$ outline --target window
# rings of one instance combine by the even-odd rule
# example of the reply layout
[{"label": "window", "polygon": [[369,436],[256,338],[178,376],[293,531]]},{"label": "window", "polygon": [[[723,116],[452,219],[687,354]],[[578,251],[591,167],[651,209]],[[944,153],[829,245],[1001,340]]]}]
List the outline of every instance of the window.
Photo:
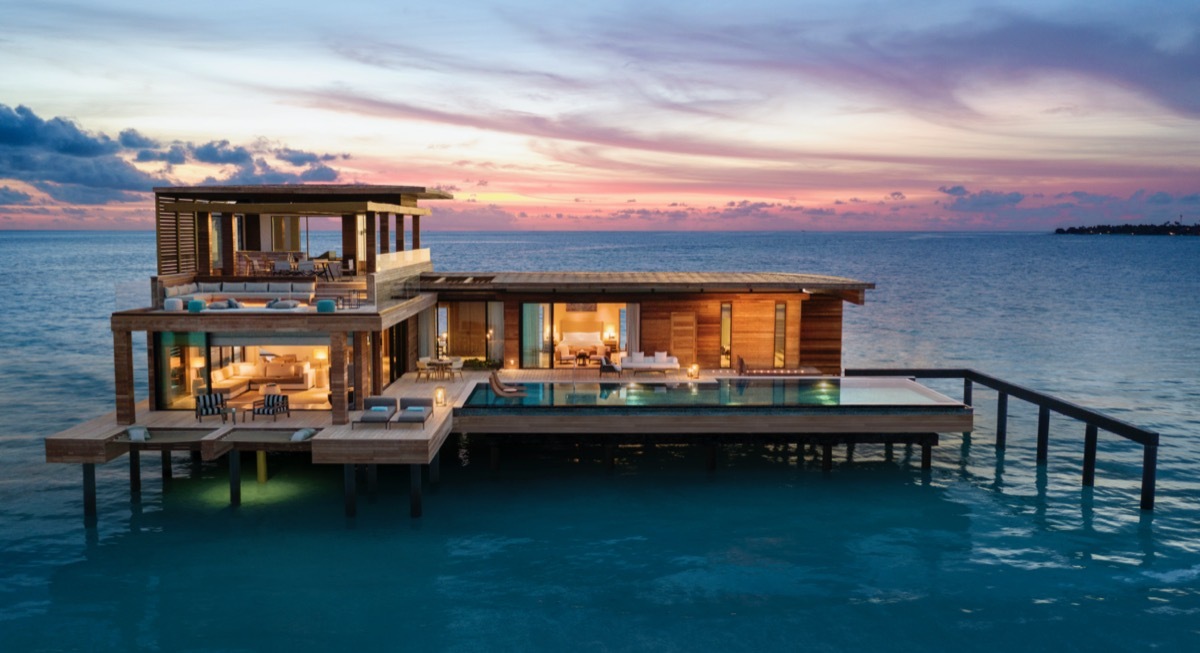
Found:
[{"label": "window", "polygon": [[720,359],[720,368],[727,369],[731,367],[732,353],[731,349],[732,339],[732,304],[727,302],[721,304]]},{"label": "window", "polygon": [[781,368],[785,367],[786,320],[786,303],[782,302],[777,302],[775,306],[774,349],[774,368]]}]

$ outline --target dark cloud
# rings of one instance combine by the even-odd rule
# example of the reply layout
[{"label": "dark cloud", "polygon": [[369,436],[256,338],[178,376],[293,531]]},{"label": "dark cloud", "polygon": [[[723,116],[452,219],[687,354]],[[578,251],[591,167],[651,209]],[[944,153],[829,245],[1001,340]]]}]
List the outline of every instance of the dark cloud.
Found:
[{"label": "dark cloud", "polygon": [[902,192],[898,191],[894,191],[887,196],[887,199],[894,201],[902,201],[906,199],[906,195]]},{"label": "dark cloud", "polygon": [[271,166],[265,159],[260,157],[238,167],[228,174],[222,177],[207,177],[202,184],[207,185],[220,185],[225,184],[244,185],[267,184],[285,184],[309,182],[329,182],[336,181],[339,176],[338,171],[322,164],[316,165],[298,173],[282,171]]},{"label": "dark cloud", "polygon": [[1111,202],[1117,199],[1116,197],[1109,195],[1096,194],[1083,191],[1073,191],[1068,193],[1061,193],[1054,195],[1054,199],[1072,199],[1081,204],[1101,204]]},{"label": "dark cloud", "polygon": [[166,150],[142,150],[137,153],[136,160],[140,162],[149,162],[158,161],[165,162],[172,165],[179,165],[185,163],[188,158],[188,150],[182,145],[177,143],[172,145]]},{"label": "dark cloud", "polygon": [[946,206],[947,210],[963,212],[987,212],[1014,206],[1025,199],[1025,195],[1018,192],[1010,192],[1006,193],[986,190],[975,193],[965,192],[956,196],[954,200]]},{"label": "dark cloud", "polygon": [[281,148],[273,151],[274,156],[278,159],[289,163],[295,166],[302,166],[337,160],[339,158],[348,159],[350,155],[338,155],[326,153],[324,154],[289,148]]},{"label": "dark cloud", "polygon": [[119,143],[124,147],[128,149],[136,149],[155,148],[159,147],[159,143],[152,139],[143,135],[135,129],[130,128],[120,132],[118,139]]},{"label": "dark cloud", "polygon": [[1168,193],[1159,191],[1155,193],[1146,199],[1147,204],[1151,204],[1162,205],[1174,203],[1174,198]]},{"label": "dark cloud", "polygon": [[229,164],[242,166],[253,164],[254,158],[250,151],[244,146],[232,146],[228,140],[212,141],[192,148],[192,154],[196,160],[202,163],[221,164]]},{"label": "dark cloud", "polygon": [[27,148],[78,157],[95,157],[115,153],[120,146],[106,135],[93,135],[82,130],[73,122],[68,119],[58,117],[48,120],[41,119],[28,107],[18,105],[16,109],[0,104],[0,147]]},{"label": "dark cloud", "polygon": [[114,202],[132,202],[144,199],[140,194],[107,188],[92,187],[76,184],[61,184],[45,182],[34,182],[34,186],[48,195],[56,201],[72,204],[93,205],[102,205]]},{"label": "dark cloud", "polygon": [[945,194],[957,197],[967,195],[968,192],[965,187],[959,185],[950,187],[942,186],[938,188],[939,191]]},{"label": "dark cloud", "polygon": [[12,188],[8,186],[0,186],[0,205],[7,205],[28,204],[31,199],[30,195],[21,191]]}]

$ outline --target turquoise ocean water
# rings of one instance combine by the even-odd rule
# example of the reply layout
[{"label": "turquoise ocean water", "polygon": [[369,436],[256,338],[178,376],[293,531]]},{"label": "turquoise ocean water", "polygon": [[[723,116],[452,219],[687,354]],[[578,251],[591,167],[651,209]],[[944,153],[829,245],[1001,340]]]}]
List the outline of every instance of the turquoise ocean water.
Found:
[{"label": "turquoise ocean water", "polygon": [[[155,262],[151,233],[0,232],[0,289],[0,651],[654,650],[1051,650],[1062,651],[1197,650],[1200,633],[1200,238],[1058,237],[1043,234],[595,233],[425,233],[438,270],[760,270],[838,274],[877,282],[864,307],[847,307],[846,366],[968,366],[1069,399],[1162,433],[1158,509],[1150,515],[1136,508],[1141,448],[1102,433],[1096,488],[1080,489],[1083,425],[1055,418],[1048,466],[1034,465],[1035,408],[1012,402],[1008,449],[999,456],[993,446],[995,393],[976,388],[977,431],[971,439],[945,434],[926,477],[913,460],[885,463],[879,450],[861,447],[854,462],[824,475],[813,459],[757,447],[728,451],[715,473],[706,473],[704,452],[670,448],[626,452],[614,473],[607,472],[596,451],[508,451],[498,474],[488,470],[486,451],[455,441],[443,452],[442,483],[426,490],[424,518],[407,517],[407,469],[382,470],[379,497],[361,499],[356,520],[342,517],[340,468],[314,467],[298,459],[272,459],[272,480],[260,487],[248,473],[239,510],[228,507],[226,467],[175,459],[175,481],[163,493],[156,458],[145,458],[142,501],[130,501],[124,458],[98,469],[100,519],[94,530],[83,527],[79,466],[44,464],[42,437],[112,408],[111,310],[143,304]],[[338,235],[315,233],[312,251],[336,247]],[[957,398],[957,382],[932,387]]]}]

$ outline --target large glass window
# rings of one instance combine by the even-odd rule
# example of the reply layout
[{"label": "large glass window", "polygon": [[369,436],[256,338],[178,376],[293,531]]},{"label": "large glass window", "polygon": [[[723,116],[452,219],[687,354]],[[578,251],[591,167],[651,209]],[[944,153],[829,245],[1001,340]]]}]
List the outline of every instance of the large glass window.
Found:
[{"label": "large glass window", "polygon": [[732,346],[732,303],[726,302],[721,304],[720,349],[720,367],[726,369],[731,367],[732,356],[731,344]]},{"label": "large glass window", "polygon": [[550,368],[552,346],[551,321],[551,313],[550,304],[536,303],[522,304],[521,317],[521,368]]},{"label": "large glass window", "polygon": [[205,355],[205,333],[171,332],[156,333],[156,389],[158,406],[162,409],[194,409],[194,395],[208,393],[209,361]]},{"label": "large glass window", "polygon": [[774,349],[774,368],[781,368],[785,367],[786,320],[786,303],[782,302],[777,302],[775,306]]}]

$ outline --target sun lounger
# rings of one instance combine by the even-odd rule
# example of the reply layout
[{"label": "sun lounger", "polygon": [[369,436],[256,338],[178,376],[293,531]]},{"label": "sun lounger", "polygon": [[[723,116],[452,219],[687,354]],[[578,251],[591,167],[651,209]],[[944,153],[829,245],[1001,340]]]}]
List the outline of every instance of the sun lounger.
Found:
[{"label": "sun lounger", "polygon": [[351,425],[352,431],[356,424],[363,424],[380,423],[384,424],[385,428],[389,428],[390,421],[397,411],[397,399],[393,397],[372,396],[364,399],[364,410],[358,420],[353,421]]},{"label": "sun lounger", "polygon": [[429,398],[400,398],[400,409],[394,420],[397,424],[415,424],[422,425],[429,419],[433,412],[433,400]]},{"label": "sun lounger", "polygon": [[526,393],[522,388],[514,386],[508,386],[501,381],[494,370],[489,377],[489,382],[493,390],[498,396],[507,397],[525,397]]}]

